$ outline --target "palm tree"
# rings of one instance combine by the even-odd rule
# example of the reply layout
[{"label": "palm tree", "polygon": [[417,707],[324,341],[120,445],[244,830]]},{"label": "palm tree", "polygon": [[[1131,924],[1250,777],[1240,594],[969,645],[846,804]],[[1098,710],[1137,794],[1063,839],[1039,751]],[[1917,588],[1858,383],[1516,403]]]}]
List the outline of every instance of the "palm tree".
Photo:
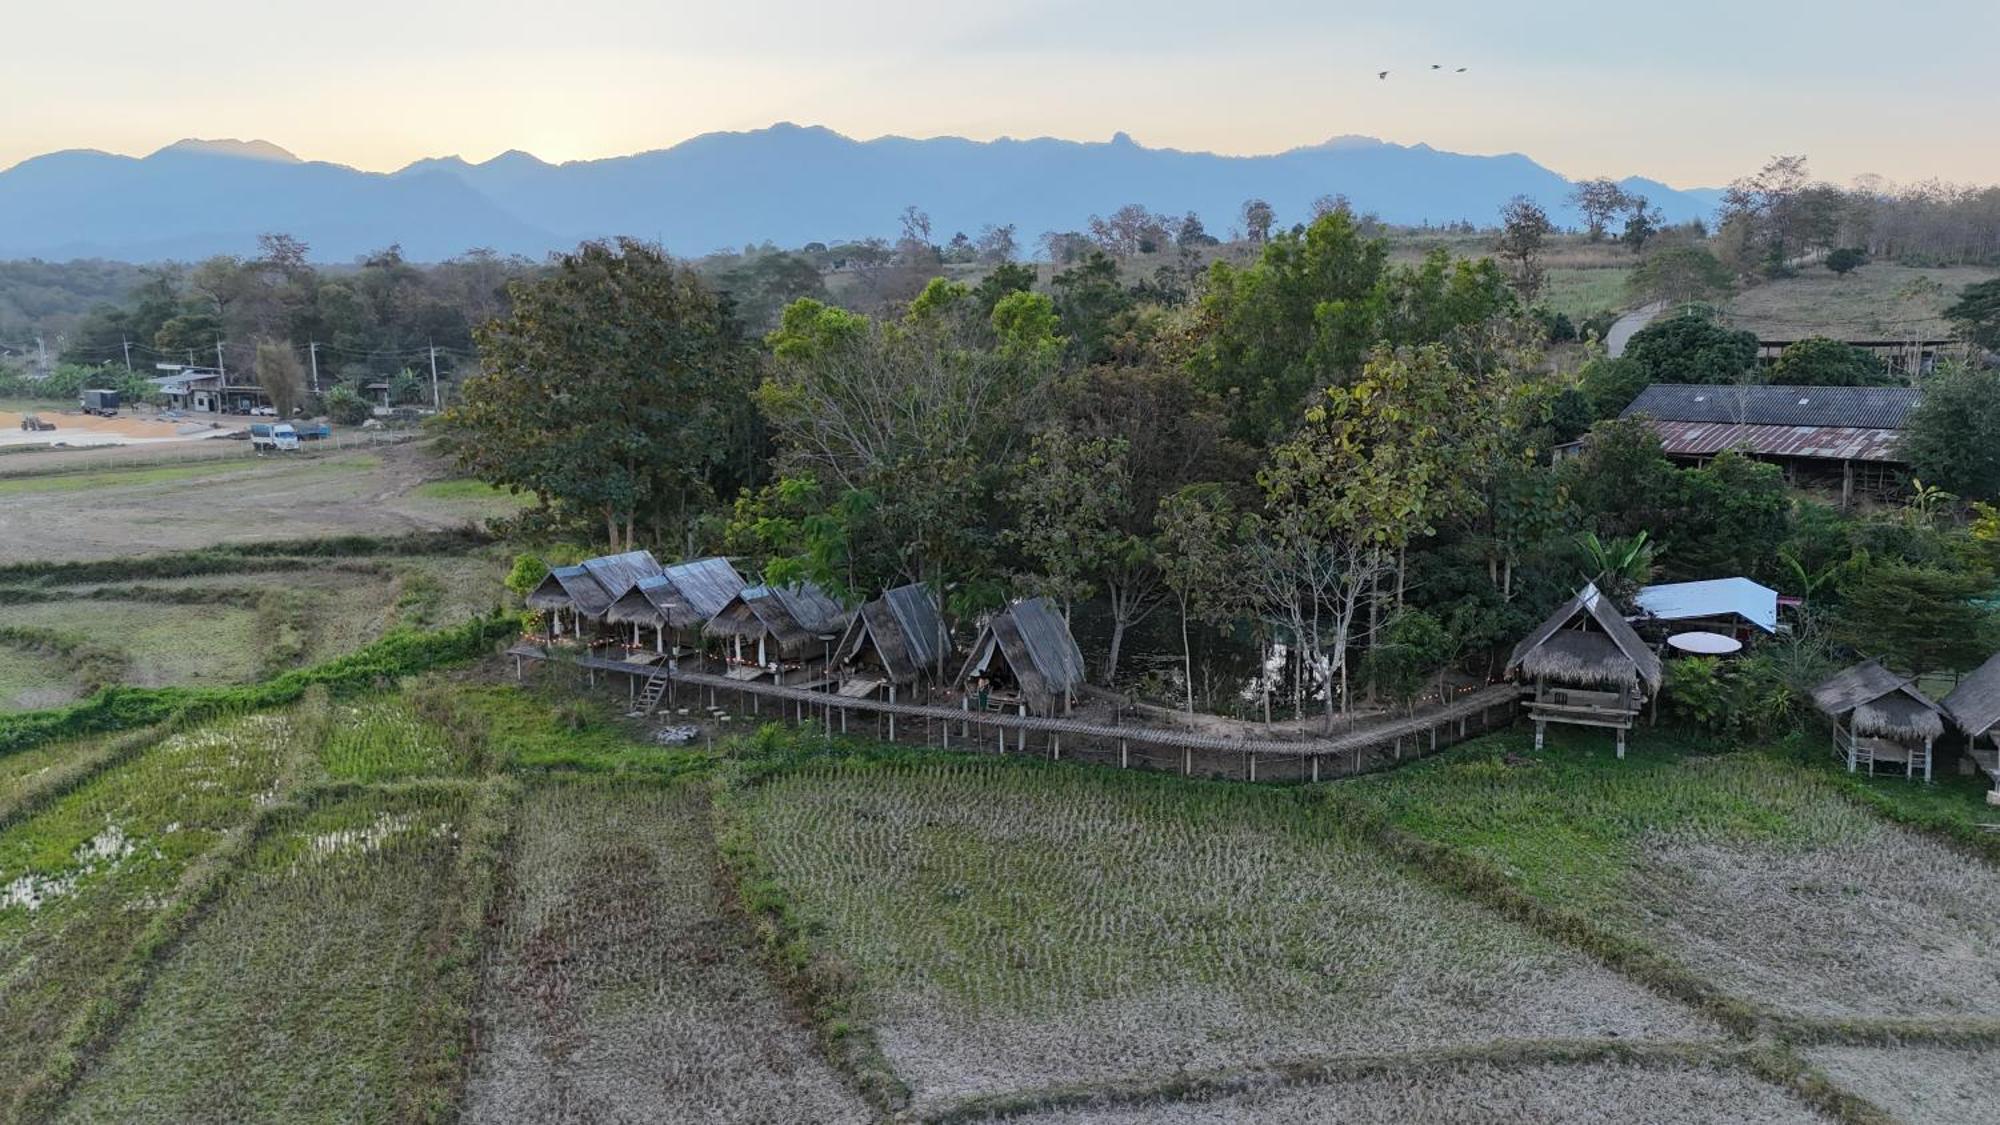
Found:
[{"label": "palm tree", "polygon": [[1616,601],[1625,601],[1651,581],[1656,571],[1655,555],[1646,531],[1642,530],[1631,536],[1601,539],[1593,532],[1584,532],[1575,537],[1575,543],[1582,556],[1587,578]]}]

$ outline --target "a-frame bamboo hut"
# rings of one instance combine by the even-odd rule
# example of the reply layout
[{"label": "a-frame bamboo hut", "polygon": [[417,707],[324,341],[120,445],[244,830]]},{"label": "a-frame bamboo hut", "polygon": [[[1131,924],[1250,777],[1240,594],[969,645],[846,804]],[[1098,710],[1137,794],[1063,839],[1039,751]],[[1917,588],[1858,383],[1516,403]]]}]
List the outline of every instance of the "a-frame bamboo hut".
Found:
[{"label": "a-frame bamboo hut", "polygon": [[1615,729],[1618,756],[1623,758],[1628,733],[1648,699],[1659,692],[1664,674],[1658,654],[1651,650],[1594,584],[1587,584],[1512,651],[1506,670],[1533,687],[1526,707],[1535,724],[1536,748],[1543,746],[1546,725],[1551,722]]},{"label": "a-frame bamboo hut", "polygon": [[1065,621],[1046,599],[1038,597],[1012,603],[985,623],[958,678],[970,698],[982,698],[989,709],[1014,704],[1025,713],[1047,716],[1065,712],[1087,677],[1083,657]]},{"label": "a-frame bamboo hut", "polygon": [[1962,679],[1957,687],[1942,701],[1946,712],[1965,735],[1969,753],[1980,769],[1996,782],[2000,784],[2000,655],[1996,655]]},{"label": "a-frame bamboo hut", "polygon": [[746,588],[731,599],[703,628],[707,636],[727,639],[730,647],[727,659],[732,677],[750,679],[769,672],[777,682],[808,678],[825,667],[834,645],[848,626],[852,614],[815,584],[804,583],[790,586],[757,585]]},{"label": "a-frame bamboo hut", "polygon": [[641,579],[634,587],[610,606],[605,620],[631,628],[634,647],[644,647],[643,629],[652,631],[654,652],[676,657],[701,647],[704,626],[749,585],[726,558],[712,557],[678,563],[653,576]]},{"label": "a-frame bamboo hut", "polygon": [[867,697],[887,686],[892,702],[898,688],[906,687],[925,676],[937,677],[940,662],[949,655],[949,636],[935,600],[926,585],[911,584],[886,591],[882,596],[864,604],[855,614],[836,649],[835,663],[841,677],[840,694],[858,698]]},{"label": "a-frame bamboo hut", "polygon": [[585,622],[602,623],[611,606],[642,579],[660,573],[660,565],[648,551],[640,550],[589,559],[577,565],[552,568],[547,576],[523,599],[529,608],[550,614],[551,639],[564,635],[563,616],[568,613],[571,634],[583,636]]},{"label": "a-frame bamboo hut", "polygon": [[1897,764],[1911,778],[1931,779],[1933,745],[1943,733],[1944,708],[1915,687],[1913,679],[1896,675],[1872,659],[1842,672],[1818,686],[1812,693],[1815,706],[1834,720],[1834,753],[1845,761],[1850,772],[1864,769],[1872,775],[1878,762]]}]

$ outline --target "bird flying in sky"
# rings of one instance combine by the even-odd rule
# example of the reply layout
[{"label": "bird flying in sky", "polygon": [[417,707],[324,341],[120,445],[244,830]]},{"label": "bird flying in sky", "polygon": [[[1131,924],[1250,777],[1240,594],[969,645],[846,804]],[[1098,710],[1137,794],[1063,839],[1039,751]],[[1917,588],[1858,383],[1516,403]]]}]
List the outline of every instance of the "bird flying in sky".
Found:
[{"label": "bird flying in sky", "polygon": [[1386,70],[1378,72],[1378,79],[1385,80],[1391,71]]}]

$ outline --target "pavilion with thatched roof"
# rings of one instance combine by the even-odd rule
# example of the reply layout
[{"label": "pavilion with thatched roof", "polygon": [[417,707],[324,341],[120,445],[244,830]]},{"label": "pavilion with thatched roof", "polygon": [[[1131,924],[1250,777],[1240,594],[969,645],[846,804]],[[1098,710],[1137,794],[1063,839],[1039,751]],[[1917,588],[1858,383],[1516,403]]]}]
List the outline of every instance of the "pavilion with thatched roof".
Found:
[{"label": "pavilion with thatched roof", "polygon": [[1046,598],[1037,597],[1013,603],[986,621],[958,678],[971,698],[982,698],[988,707],[1018,706],[1024,713],[1047,716],[1067,711],[1076,691],[1082,687],[1086,674],[1083,657],[1065,621]]},{"label": "pavilion with thatched roof", "polygon": [[816,584],[802,583],[788,586],[760,585],[748,587],[733,597],[703,628],[707,636],[726,639],[731,645],[727,661],[733,666],[730,675],[746,679],[767,673],[780,682],[825,669],[835,644],[849,624],[852,614]]},{"label": "pavilion with thatched roof", "polygon": [[586,622],[603,622],[611,606],[642,579],[660,573],[661,566],[648,551],[640,550],[589,559],[577,565],[554,567],[524,600],[528,607],[551,615],[551,636],[563,635],[563,614],[568,612],[572,633],[580,635]]},{"label": "pavilion with thatched roof", "polygon": [[1537,749],[1543,745],[1547,722],[1615,729],[1618,757],[1623,757],[1628,733],[1648,699],[1657,694],[1664,679],[1659,655],[1646,645],[1613,604],[1594,584],[1587,584],[1513,649],[1506,670],[1533,687],[1526,706],[1535,724]]},{"label": "pavilion with thatched roof", "polygon": [[2000,655],[1996,655],[1962,679],[1959,684],[1942,702],[1946,712],[1965,735],[1970,755],[1980,768],[2000,784]]},{"label": "pavilion with thatched roof", "polygon": [[642,579],[607,609],[606,621],[631,626],[634,646],[642,645],[642,629],[655,632],[654,649],[659,654],[676,657],[701,647],[704,626],[749,585],[726,558],[712,557],[682,562],[665,568],[661,573]]},{"label": "pavilion with thatched roof", "polygon": [[1897,675],[1871,659],[1843,671],[1815,688],[1812,695],[1815,706],[1834,720],[1833,744],[1836,755],[1844,759],[1851,773],[1863,769],[1872,775],[1878,762],[1899,765],[1907,777],[1931,780],[1933,743],[1944,733],[1945,708],[1916,688],[1914,678]]},{"label": "pavilion with thatched roof", "polygon": [[892,702],[897,688],[907,686],[925,676],[936,676],[941,662],[950,654],[950,639],[936,601],[926,585],[912,584],[888,590],[880,597],[865,603],[855,614],[836,649],[835,663],[841,674],[840,694],[860,698],[887,687]]}]

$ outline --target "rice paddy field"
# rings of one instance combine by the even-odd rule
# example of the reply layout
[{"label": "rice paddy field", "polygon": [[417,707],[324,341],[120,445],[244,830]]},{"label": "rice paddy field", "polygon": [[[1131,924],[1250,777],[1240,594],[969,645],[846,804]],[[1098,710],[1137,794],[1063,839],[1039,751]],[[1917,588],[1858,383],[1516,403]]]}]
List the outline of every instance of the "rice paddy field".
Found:
[{"label": "rice paddy field", "polygon": [[1399,830],[1476,855],[1535,900],[1655,947],[1729,994],[1788,1016],[1816,1019],[1996,1020],[2000,1013],[2000,881],[1990,867],[1930,836],[1886,822],[1817,771],[1763,753],[1701,755],[1667,747],[1642,748],[1621,762],[1583,738],[1560,740],[1541,753],[1517,735],[1492,739],[1399,772],[1340,788],[1335,797],[1381,814]]},{"label": "rice paddy field", "polygon": [[664,747],[615,700],[452,671],[258,713],[38,744],[0,756],[0,1122],[472,1121],[973,1122],[1598,1122],[1961,1123],[1987,1120],[2000,1061],[1995,872],[1965,841],[1972,797],[1858,784],[1771,751],[1708,754],[1647,731],[1621,763],[1603,739],[1493,736],[1393,771],[1321,786],[1258,786],[837,740],[778,727],[696,748]]}]

